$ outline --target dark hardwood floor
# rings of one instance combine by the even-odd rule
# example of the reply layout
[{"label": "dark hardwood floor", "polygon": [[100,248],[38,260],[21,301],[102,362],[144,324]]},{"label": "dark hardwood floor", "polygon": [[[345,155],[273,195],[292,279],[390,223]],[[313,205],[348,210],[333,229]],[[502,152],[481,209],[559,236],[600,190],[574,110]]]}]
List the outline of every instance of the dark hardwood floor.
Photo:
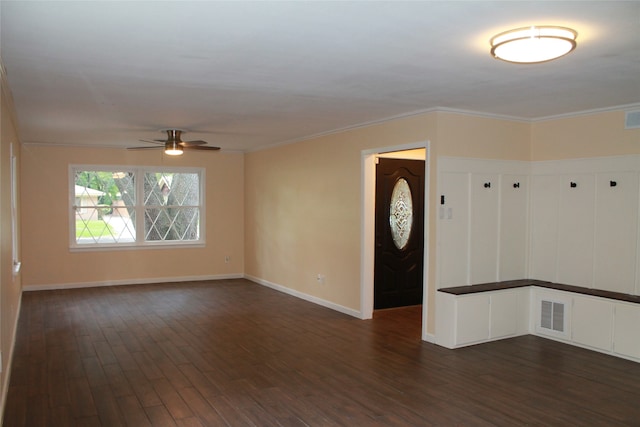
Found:
[{"label": "dark hardwood floor", "polygon": [[450,351],[420,340],[420,307],[377,312],[373,320],[359,320],[243,280],[216,281],[33,292],[24,294],[3,426],[320,426],[640,426],[640,364],[532,336],[527,336]]}]

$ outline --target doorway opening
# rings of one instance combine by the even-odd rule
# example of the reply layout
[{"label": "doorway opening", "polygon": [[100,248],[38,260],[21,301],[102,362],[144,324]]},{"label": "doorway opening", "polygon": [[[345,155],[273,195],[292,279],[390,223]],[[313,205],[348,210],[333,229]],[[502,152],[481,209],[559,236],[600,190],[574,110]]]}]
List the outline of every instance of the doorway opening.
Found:
[{"label": "doorway opening", "polygon": [[376,170],[375,218],[374,297],[374,310],[421,305],[423,297],[424,225],[424,205],[425,161],[421,160],[378,156]]},{"label": "doorway opening", "polygon": [[[374,300],[376,275],[375,262],[376,233],[375,227],[376,181],[376,166],[378,159],[385,158],[421,160],[425,163],[424,184],[421,190],[420,204],[424,214],[417,232],[422,237],[421,242],[424,248],[422,256],[421,306],[413,306],[413,309],[387,309],[376,312],[376,318],[390,316],[386,311],[406,310],[404,314],[395,313],[394,317],[410,319],[421,323],[420,327],[422,339],[427,340],[426,328],[428,303],[429,297],[427,287],[429,267],[428,262],[428,224],[429,164],[429,141],[415,143],[399,146],[386,147],[362,152],[362,180],[363,184],[362,203],[362,225],[361,278],[361,319],[373,319],[374,309]],[[420,315],[415,315],[417,310]]]}]

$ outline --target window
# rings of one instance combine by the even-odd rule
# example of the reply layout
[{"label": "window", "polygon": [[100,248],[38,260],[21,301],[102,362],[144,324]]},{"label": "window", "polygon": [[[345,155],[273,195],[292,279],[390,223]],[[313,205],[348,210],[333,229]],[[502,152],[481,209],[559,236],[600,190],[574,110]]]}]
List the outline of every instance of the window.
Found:
[{"label": "window", "polygon": [[204,169],[174,169],[139,167],[72,166],[70,173],[70,210],[71,248],[139,247],[144,246],[203,244],[204,192]]},{"label": "window", "polygon": [[14,154],[14,147],[12,143],[10,146],[10,174],[11,182],[10,180],[11,190],[11,227],[12,249],[12,256],[13,274],[16,275],[19,273],[21,264],[19,257],[18,236],[18,214],[17,210],[18,202],[18,181],[17,162],[17,158]]}]

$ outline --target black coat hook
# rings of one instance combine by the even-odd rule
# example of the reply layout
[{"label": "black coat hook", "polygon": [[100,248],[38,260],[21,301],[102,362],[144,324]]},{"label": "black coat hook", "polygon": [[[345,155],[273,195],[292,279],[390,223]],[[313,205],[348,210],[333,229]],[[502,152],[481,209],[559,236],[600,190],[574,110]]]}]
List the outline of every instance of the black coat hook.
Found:
[{"label": "black coat hook", "polygon": [[520,183],[519,182],[515,182],[513,185],[513,188],[518,188],[520,187]]},{"label": "black coat hook", "polygon": [[570,185],[571,188],[575,188],[577,187],[577,183],[575,182],[571,182]]},{"label": "black coat hook", "polygon": [[489,188],[491,187],[491,183],[490,182],[486,182],[485,184],[484,182],[484,188]]},{"label": "black coat hook", "polygon": [[610,187],[615,187],[617,186],[617,182],[615,181],[610,181]]}]

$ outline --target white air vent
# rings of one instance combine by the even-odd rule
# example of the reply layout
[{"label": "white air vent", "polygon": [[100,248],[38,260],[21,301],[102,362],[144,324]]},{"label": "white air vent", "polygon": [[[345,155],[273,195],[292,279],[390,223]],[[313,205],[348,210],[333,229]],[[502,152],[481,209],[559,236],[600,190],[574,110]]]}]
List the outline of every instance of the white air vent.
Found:
[{"label": "white air vent", "polygon": [[640,128],[640,110],[636,111],[632,111],[626,112],[625,123],[625,128],[628,129]]},{"label": "white air vent", "polygon": [[541,302],[540,325],[542,329],[564,333],[565,331],[565,304],[557,302],[542,300]]}]

